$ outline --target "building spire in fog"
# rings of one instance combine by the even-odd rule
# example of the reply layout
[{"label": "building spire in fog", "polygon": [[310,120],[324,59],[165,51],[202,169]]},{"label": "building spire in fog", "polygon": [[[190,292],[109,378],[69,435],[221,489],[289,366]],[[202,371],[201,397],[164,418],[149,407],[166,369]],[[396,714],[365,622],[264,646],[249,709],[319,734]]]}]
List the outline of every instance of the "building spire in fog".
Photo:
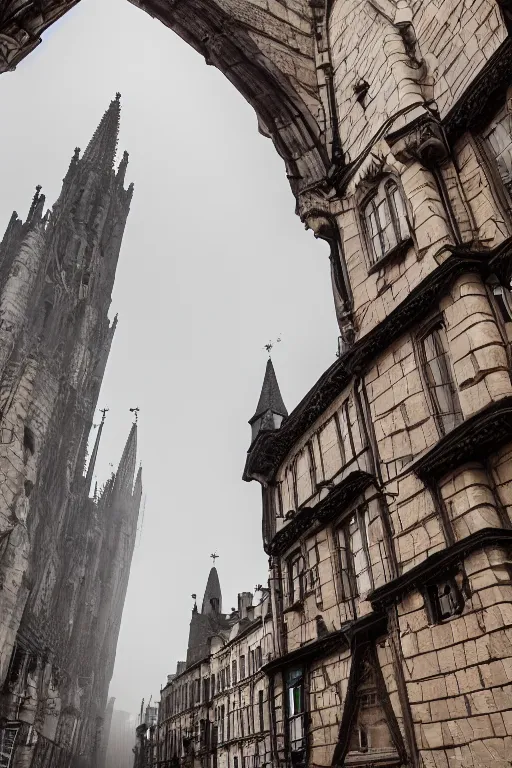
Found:
[{"label": "building spire in fog", "polygon": [[104,114],[82,158],[82,163],[89,163],[94,166],[99,170],[109,170],[113,169],[116,154],[119,134],[121,105],[120,102],[121,94],[117,93]]}]

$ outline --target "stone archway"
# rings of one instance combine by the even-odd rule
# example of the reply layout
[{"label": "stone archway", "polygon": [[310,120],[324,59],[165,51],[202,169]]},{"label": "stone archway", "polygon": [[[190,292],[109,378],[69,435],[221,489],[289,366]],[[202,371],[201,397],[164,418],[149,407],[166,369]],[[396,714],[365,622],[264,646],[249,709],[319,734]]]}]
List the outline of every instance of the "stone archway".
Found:
[{"label": "stone archway", "polygon": [[[261,132],[270,137],[285,163],[292,190],[299,199],[313,189],[324,185],[331,163],[331,121],[327,115],[331,101],[329,93],[330,66],[325,38],[322,46],[325,2],[305,0],[268,0],[263,4],[253,0],[128,0],[174,31],[203,56],[207,62],[221,70],[256,111]],[[81,0],[0,0],[0,72],[11,70],[41,42],[40,36],[46,29],[77,4]]]}]

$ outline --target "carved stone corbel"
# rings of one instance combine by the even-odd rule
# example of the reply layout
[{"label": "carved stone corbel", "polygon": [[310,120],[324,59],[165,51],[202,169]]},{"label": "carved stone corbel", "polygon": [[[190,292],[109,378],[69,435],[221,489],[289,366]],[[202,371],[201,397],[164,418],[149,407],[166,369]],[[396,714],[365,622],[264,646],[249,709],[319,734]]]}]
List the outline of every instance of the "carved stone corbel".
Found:
[{"label": "carved stone corbel", "polygon": [[448,156],[448,149],[442,127],[432,115],[425,114],[405,129],[386,135],[386,140],[393,154],[398,161],[404,164],[412,160],[418,160],[426,169],[432,169],[444,161]]}]

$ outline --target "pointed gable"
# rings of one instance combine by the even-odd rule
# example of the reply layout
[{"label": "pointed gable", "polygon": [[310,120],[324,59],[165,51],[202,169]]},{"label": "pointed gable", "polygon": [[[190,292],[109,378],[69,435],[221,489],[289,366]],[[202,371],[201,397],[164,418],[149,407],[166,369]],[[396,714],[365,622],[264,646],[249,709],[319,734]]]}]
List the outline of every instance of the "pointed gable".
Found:
[{"label": "pointed gable", "polygon": [[334,753],[332,765],[345,767],[354,766],[399,766],[405,764],[407,757],[400,730],[390,702],[382,674],[374,647],[367,645],[354,651],[347,695],[345,702],[338,743]]}]

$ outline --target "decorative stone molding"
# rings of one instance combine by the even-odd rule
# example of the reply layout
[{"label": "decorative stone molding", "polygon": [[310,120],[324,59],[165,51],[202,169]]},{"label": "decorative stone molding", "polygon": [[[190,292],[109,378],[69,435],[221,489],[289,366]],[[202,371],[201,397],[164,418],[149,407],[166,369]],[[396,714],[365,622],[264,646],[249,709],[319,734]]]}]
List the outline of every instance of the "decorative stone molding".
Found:
[{"label": "decorative stone molding", "polygon": [[313,507],[303,507],[288,524],[276,534],[266,548],[267,554],[272,555],[281,555],[295,543],[301,535],[305,531],[317,520],[324,524],[341,512],[345,506],[359,495],[370,485],[375,482],[375,477],[359,470],[351,473],[329,493],[328,497]]},{"label": "decorative stone molding", "polygon": [[470,461],[485,461],[487,456],[509,442],[512,434],[512,397],[505,397],[462,423],[445,436],[429,451],[413,464],[414,472],[423,480],[431,482],[441,477],[457,467]]},{"label": "decorative stone molding", "polygon": [[470,553],[488,546],[512,546],[512,531],[498,528],[486,528],[478,531],[446,548],[439,552],[433,554],[426,560],[387,584],[375,590],[369,597],[371,603],[374,610],[379,611],[385,610],[413,590],[422,591],[430,582],[435,583],[457,568],[466,556]]},{"label": "decorative stone molding", "polygon": [[6,0],[0,9],[0,73],[14,69],[21,61],[39,45],[42,32],[80,1],[78,0],[43,0],[37,3],[33,0]]},{"label": "decorative stone molding", "polygon": [[506,93],[512,78],[512,38],[508,37],[478,74],[472,81],[462,96],[455,104],[442,121],[448,143],[452,145],[466,130],[477,130],[485,125],[491,119],[505,99]]},{"label": "decorative stone molding", "polygon": [[441,124],[431,115],[425,114],[403,129],[399,131],[388,133],[386,139],[394,155],[398,161],[404,164],[412,160],[417,160],[425,167],[430,169],[439,165],[448,157],[448,151]]}]

